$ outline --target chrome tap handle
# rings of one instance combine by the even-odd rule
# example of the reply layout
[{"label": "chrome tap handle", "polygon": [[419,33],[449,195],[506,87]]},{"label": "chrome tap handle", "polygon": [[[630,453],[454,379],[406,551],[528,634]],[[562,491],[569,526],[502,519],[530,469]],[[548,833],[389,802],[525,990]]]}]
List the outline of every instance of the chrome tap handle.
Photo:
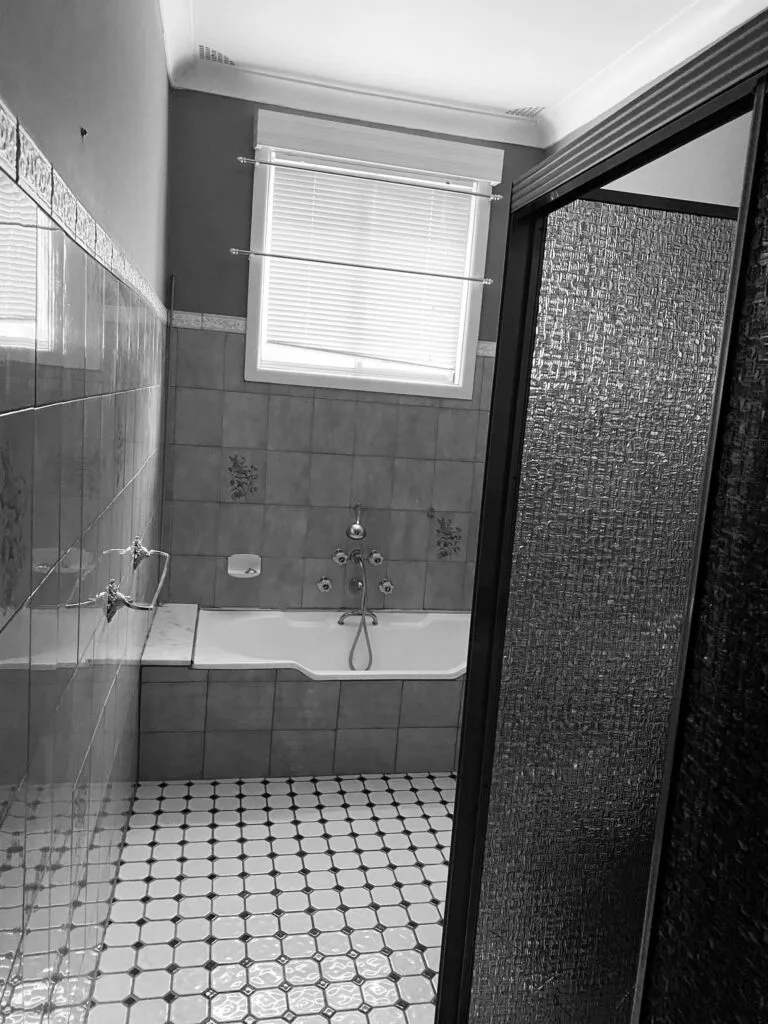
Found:
[{"label": "chrome tap handle", "polygon": [[384,561],[384,556],[380,551],[376,550],[372,550],[367,557],[367,561],[369,565],[374,566],[380,566]]},{"label": "chrome tap handle", "polygon": [[130,550],[132,561],[132,567],[134,571],[137,570],[142,561],[150,556],[153,553],[143,545],[141,539],[137,534],[134,538],[130,546]]},{"label": "chrome tap handle", "polygon": [[346,565],[349,560],[349,556],[346,552],[339,548],[334,553],[332,556],[332,561],[338,565],[342,566]]},{"label": "chrome tap handle", "polygon": [[394,584],[389,578],[384,578],[378,581],[378,588],[379,592],[386,596],[391,594],[395,588]]},{"label": "chrome tap handle", "polygon": [[324,593],[330,592],[332,588],[332,582],[329,577],[323,576],[317,580],[315,585],[319,592]]},{"label": "chrome tap handle", "polygon": [[105,612],[107,620],[110,623],[121,607],[132,607],[134,604],[132,597],[123,594],[119,591],[117,582],[114,578],[109,581],[105,594],[106,598]]}]

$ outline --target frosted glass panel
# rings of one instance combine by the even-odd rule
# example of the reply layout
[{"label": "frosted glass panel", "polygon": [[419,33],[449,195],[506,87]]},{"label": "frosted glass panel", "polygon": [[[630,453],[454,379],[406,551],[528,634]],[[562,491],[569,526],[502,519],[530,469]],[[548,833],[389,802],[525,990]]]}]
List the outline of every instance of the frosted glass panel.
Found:
[{"label": "frosted glass panel", "polygon": [[520,488],[470,1020],[479,1024],[623,1024],[629,1020],[669,712],[689,576],[736,222],[580,200],[549,218]]}]

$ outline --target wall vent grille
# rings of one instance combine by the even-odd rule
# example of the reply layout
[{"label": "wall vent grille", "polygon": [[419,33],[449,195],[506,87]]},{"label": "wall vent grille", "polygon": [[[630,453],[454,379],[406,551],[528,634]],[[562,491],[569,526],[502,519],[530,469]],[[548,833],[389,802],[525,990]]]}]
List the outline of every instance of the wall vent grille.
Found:
[{"label": "wall vent grille", "polygon": [[215,62],[226,65],[235,65],[234,61],[220,51],[199,43],[198,48],[199,59]]},{"label": "wall vent grille", "polygon": [[544,110],[544,106],[522,106],[524,107],[513,108],[505,110],[505,115],[532,120],[537,119]]}]

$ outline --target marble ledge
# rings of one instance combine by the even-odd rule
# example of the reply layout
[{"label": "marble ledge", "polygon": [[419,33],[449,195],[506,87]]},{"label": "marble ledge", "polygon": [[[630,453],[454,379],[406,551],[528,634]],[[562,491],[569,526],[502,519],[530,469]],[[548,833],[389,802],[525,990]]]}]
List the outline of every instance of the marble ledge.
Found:
[{"label": "marble ledge", "polygon": [[143,665],[191,665],[192,661],[198,610],[198,605],[192,604],[172,603],[158,607],[144,648],[141,661]]}]

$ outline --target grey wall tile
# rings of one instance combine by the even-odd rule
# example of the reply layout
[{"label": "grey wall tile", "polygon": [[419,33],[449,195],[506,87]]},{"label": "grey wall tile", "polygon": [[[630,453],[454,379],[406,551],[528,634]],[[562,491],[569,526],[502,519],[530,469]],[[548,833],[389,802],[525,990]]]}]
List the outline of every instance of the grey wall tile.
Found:
[{"label": "grey wall tile", "polygon": [[460,679],[431,680],[418,679],[404,681],[400,722],[400,727],[454,727],[458,725],[460,703],[462,690],[462,683]]},{"label": "grey wall tile", "polygon": [[171,449],[172,473],[171,497],[177,500],[206,501],[217,501],[219,497],[219,488],[221,449],[213,447],[206,447],[174,445]]},{"label": "grey wall tile", "polygon": [[223,555],[238,553],[262,553],[263,545],[263,526],[265,506],[251,503],[224,503],[218,506],[217,545],[217,553]]},{"label": "grey wall tile", "polygon": [[355,406],[356,425],[354,454],[363,455],[395,456],[398,443],[398,405],[393,402],[358,402]]},{"label": "grey wall tile", "polygon": [[436,447],[436,459],[448,459],[453,460],[474,459],[476,451],[478,414],[472,410],[467,412],[451,409],[441,409],[439,414]]},{"label": "grey wall tile", "polygon": [[427,509],[432,505],[433,484],[435,469],[435,463],[427,460],[397,458],[394,463],[394,475],[392,499],[392,509],[406,510]]},{"label": "grey wall tile", "polygon": [[266,479],[268,463],[268,455],[264,450],[237,448],[223,448],[220,453],[220,468],[221,478],[220,487],[221,501],[226,501],[262,504],[266,498]]},{"label": "grey wall tile", "polygon": [[223,389],[224,375],[224,352],[225,334],[215,332],[180,329],[178,333],[178,343],[176,355],[176,378],[174,383],[180,387]]},{"label": "grey wall tile", "polygon": [[233,681],[208,681],[206,729],[216,731],[259,730],[270,730],[272,725],[275,682]]},{"label": "grey wall tile", "polygon": [[262,556],[261,584],[262,606],[270,608],[301,608],[303,581],[303,569],[302,560],[295,558],[273,558],[269,556]]},{"label": "grey wall tile", "polygon": [[287,557],[300,558],[303,552],[308,523],[309,510],[305,507],[301,508],[279,505],[270,505],[265,508],[263,540],[263,554],[273,557]]},{"label": "grey wall tile", "polygon": [[458,610],[465,607],[465,567],[464,563],[440,562],[429,562],[427,565],[425,587],[425,607],[440,610]]},{"label": "grey wall tile", "polygon": [[482,503],[482,494],[484,482],[485,468],[483,462],[476,462],[473,477],[473,482],[471,504],[471,510],[475,513],[479,513]]},{"label": "grey wall tile", "polygon": [[294,669],[278,669],[277,671],[276,678],[278,683],[285,682],[310,682],[309,678],[301,671]]},{"label": "grey wall tile", "polygon": [[394,471],[394,459],[386,457],[355,455],[353,463],[352,488],[351,492],[352,502],[375,508],[390,508],[392,500]]},{"label": "grey wall tile", "polygon": [[171,682],[186,683],[200,681],[206,681],[208,677],[208,671],[181,666],[141,666],[141,681],[154,683],[161,682]]},{"label": "grey wall tile", "polygon": [[177,388],[175,396],[175,412],[174,439],[177,444],[219,446],[222,441],[222,422],[224,398],[222,391],[199,388]]},{"label": "grey wall tile", "polygon": [[229,577],[227,570],[227,558],[222,556],[216,559],[214,594],[214,606],[221,608],[246,608],[273,607],[269,604],[271,597],[268,587],[264,586],[264,560],[262,560],[262,576],[247,578]]},{"label": "grey wall tile", "polygon": [[276,777],[331,774],[333,770],[334,754],[336,734],[333,730],[317,730],[305,729],[296,731],[290,730],[275,730],[272,735],[272,748],[269,775]]},{"label": "grey wall tile", "polygon": [[399,724],[402,682],[398,680],[342,680],[341,684],[339,706],[338,729],[365,729],[396,728]]},{"label": "grey wall tile", "polygon": [[394,561],[388,565],[388,573],[395,586],[394,592],[384,600],[387,608],[400,609],[415,609],[430,607],[425,601],[426,570],[427,566],[426,562]]},{"label": "grey wall tile", "polygon": [[0,628],[10,619],[13,613],[25,600],[31,589],[33,496],[34,410],[25,410],[0,417],[0,508],[2,512],[2,542],[0,546]]},{"label": "grey wall tile", "polygon": [[380,729],[340,729],[337,734],[333,772],[340,774],[384,773],[394,771],[397,739],[397,730],[393,728]]},{"label": "grey wall tile", "polygon": [[139,762],[138,774],[141,781],[158,781],[178,779],[195,779],[202,778],[204,737],[204,733],[180,732],[142,734],[140,739]]},{"label": "grey wall tile", "polygon": [[495,368],[495,359],[486,357],[482,359],[483,365],[483,380],[480,394],[479,409],[486,411],[490,409]]},{"label": "grey wall tile", "polygon": [[177,555],[172,560],[170,570],[170,600],[174,602],[195,603],[208,607],[212,606],[214,598],[214,586],[217,559],[212,556],[189,556]]},{"label": "grey wall tile", "polygon": [[244,380],[245,336],[241,334],[227,334],[225,338],[224,373],[224,386],[227,391],[234,391],[265,394],[269,392],[271,386],[264,382],[253,382]]},{"label": "grey wall tile", "polygon": [[309,493],[309,501],[311,506],[349,506],[352,495],[352,480],[353,458],[348,455],[313,454],[311,458]]},{"label": "grey wall tile", "polygon": [[333,729],[336,725],[339,699],[339,681],[316,681],[312,680],[289,682],[278,679],[275,696],[274,729]]},{"label": "grey wall tile", "polygon": [[354,450],[355,438],[356,408],[354,403],[348,401],[328,400],[316,398],[314,403],[311,446],[312,452],[327,453],[352,454]]},{"label": "grey wall tile", "polygon": [[271,735],[269,731],[243,731],[238,732],[216,731],[207,732],[205,736],[204,759],[204,775],[205,779],[218,778],[234,778],[263,777],[269,774]]},{"label": "grey wall tile", "polygon": [[435,465],[434,483],[432,497],[432,506],[439,511],[470,511],[472,499],[475,466],[474,462],[447,461],[437,461]]},{"label": "grey wall tile", "polygon": [[264,449],[267,445],[267,436],[269,400],[266,394],[252,394],[236,391],[228,391],[224,394],[223,405],[223,444],[228,447],[236,447],[240,446],[251,449]]},{"label": "grey wall tile", "polygon": [[301,505],[306,504],[309,496],[309,480],[310,458],[309,454],[296,452],[270,451],[267,458],[267,476],[266,501],[271,504],[288,504]]},{"label": "grey wall tile", "polygon": [[305,542],[304,555],[309,558],[329,559],[335,550],[339,548],[346,550],[347,541],[345,531],[350,519],[351,513],[349,507],[339,508],[309,507],[308,526]]},{"label": "grey wall tile", "polygon": [[456,728],[400,728],[398,732],[397,750],[395,772],[434,772],[449,771],[453,770],[457,732]]},{"label": "grey wall tile", "polygon": [[480,412],[478,415],[478,424],[475,455],[475,459],[481,461],[485,461],[489,422],[489,412]]},{"label": "grey wall tile", "polygon": [[171,523],[172,550],[174,555],[212,555],[218,552],[219,512],[220,504],[213,502],[201,502],[175,501],[167,502],[165,513]]},{"label": "grey wall tile", "polygon": [[425,511],[415,511],[395,510],[390,513],[390,535],[387,544],[387,556],[392,559],[403,560],[422,561],[426,559],[432,525]]},{"label": "grey wall tile", "polygon": [[298,452],[309,452],[312,426],[313,402],[311,398],[284,397],[273,393],[269,398],[268,449],[273,450],[282,450]]},{"label": "grey wall tile", "polygon": [[170,682],[154,683],[146,682],[142,684],[140,702],[140,728],[142,732],[175,732],[202,731],[205,725],[206,682]]},{"label": "grey wall tile", "polygon": [[438,409],[433,407],[398,405],[397,445],[395,454],[400,457],[431,460],[435,458],[438,416]]}]

